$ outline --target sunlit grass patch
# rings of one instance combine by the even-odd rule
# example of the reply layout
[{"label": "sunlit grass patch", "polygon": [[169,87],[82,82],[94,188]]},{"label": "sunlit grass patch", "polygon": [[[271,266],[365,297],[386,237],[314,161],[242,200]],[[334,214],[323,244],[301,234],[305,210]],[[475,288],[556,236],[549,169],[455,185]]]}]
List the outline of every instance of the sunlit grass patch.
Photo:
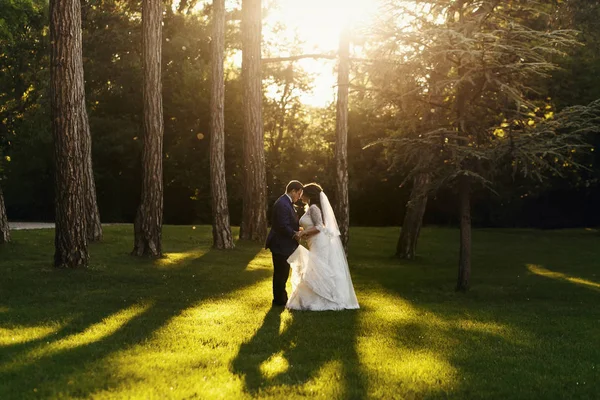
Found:
[{"label": "sunlit grass patch", "polygon": [[554,279],[562,280],[583,286],[591,289],[600,290],[600,284],[589,280],[577,277],[571,276],[567,274],[558,272],[551,271],[541,266],[532,264],[527,265],[528,270],[534,274]]},{"label": "sunlit grass patch", "polygon": [[271,379],[278,375],[282,374],[287,372],[289,368],[289,364],[287,360],[284,355],[283,351],[274,354],[260,364],[259,368],[262,375],[265,379]]},{"label": "sunlit grass patch", "polygon": [[250,263],[247,264],[246,269],[249,270],[256,270],[263,269],[272,270],[272,259],[271,254],[269,251],[262,249],[253,259]]},{"label": "sunlit grass patch", "polygon": [[136,304],[125,308],[105,318],[101,321],[86,328],[83,332],[71,335],[54,343],[48,347],[48,353],[57,352],[62,350],[75,348],[81,346],[87,345],[101,340],[113,334],[118,330],[123,328],[124,325],[132,319],[144,313],[152,306],[151,302],[144,302],[146,303]]},{"label": "sunlit grass patch", "polygon": [[331,399],[349,397],[345,392],[346,390],[346,382],[348,378],[345,374],[343,361],[337,360],[332,360],[323,364],[314,375],[313,379],[309,380],[306,384],[299,388],[299,392],[304,396],[313,397],[324,399]]},{"label": "sunlit grass patch", "polygon": [[189,260],[191,260],[199,258],[206,254],[207,250],[200,250],[198,251],[192,251],[173,253],[166,253],[160,258],[155,261],[155,265],[161,268],[168,269],[168,268],[181,267],[185,266]]},{"label": "sunlit grass patch", "polygon": [[35,326],[26,326],[0,327],[0,346],[12,345],[37,340],[45,337],[58,331],[63,325],[59,323],[51,323],[47,325]]}]

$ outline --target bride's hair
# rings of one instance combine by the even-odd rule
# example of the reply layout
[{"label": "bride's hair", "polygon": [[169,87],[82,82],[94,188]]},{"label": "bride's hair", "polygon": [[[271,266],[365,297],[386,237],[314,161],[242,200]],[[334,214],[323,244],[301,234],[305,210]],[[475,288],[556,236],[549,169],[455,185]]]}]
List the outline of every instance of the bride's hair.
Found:
[{"label": "bride's hair", "polygon": [[323,190],[321,186],[316,183],[310,183],[305,185],[303,189],[303,194],[309,198],[309,206],[315,204],[321,210],[320,194]]}]

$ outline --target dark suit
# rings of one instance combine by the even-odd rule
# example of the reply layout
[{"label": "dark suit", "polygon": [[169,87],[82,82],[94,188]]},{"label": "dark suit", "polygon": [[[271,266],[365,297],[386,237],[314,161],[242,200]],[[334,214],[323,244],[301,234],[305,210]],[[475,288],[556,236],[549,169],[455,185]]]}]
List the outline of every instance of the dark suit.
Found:
[{"label": "dark suit", "polygon": [[295,251],[298,246],[298,242],[293,238],[295,232],[299,231],[299,224],[296,212],[289,197],[284,194],[275,202],[272,210],[271,229],[266,241],[265,248],[271,249],[274,267],[273,284],[273,303],[280,305],[284,305],[287,301],[287,293],[285,289],[289,274],[290,267],[286,259]]}]

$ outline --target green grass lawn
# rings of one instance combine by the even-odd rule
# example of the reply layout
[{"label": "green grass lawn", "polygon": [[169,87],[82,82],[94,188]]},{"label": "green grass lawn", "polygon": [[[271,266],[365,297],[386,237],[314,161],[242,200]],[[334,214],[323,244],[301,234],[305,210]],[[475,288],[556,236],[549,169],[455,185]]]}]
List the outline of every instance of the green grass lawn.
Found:
[{"label": "green grass lawn", "polygon": [[165,227],[163,234],[166,258],[156,261],[135,259],[128,254],[132,247],[132,227],[113,226],[105,228],[105,242],[91,246],[91,268],[85,272],[52,269],[53,231],[14,231],[13,243],[0,249],[0,399],[43,398],[138,398],[142,399],[261,398],[392,398],[597,399],[600,395],[600,235],[590,230],[549,231],[505,230],[475,230],[472,289],[467,295],[453,292],[457,271],[457,230],[436,228],[423,230],[418,260],[409,263],[392,258],[398,231],[392,228],[356,228],[351,231],[350,265],[361,310],[336,312],[291,312],[271,308],[271,255],[257,244],[239,243],[234,251],[211,250],[210,227]]}]

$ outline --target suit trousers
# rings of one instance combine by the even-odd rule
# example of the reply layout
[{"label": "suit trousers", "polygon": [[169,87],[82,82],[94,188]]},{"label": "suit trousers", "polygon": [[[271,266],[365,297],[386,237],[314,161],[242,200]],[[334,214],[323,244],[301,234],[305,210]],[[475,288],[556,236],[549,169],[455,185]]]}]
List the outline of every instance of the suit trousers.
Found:
[{"label": "suit trousers", "polygon": [[288,297],[286,290],[286,286],[290,270],[290,266],[287,261],[289,256],[275,253],[273,253],[272,256],[274,268],[273,279],[273,303],[277,305],[284,305],[287,303]]}]

